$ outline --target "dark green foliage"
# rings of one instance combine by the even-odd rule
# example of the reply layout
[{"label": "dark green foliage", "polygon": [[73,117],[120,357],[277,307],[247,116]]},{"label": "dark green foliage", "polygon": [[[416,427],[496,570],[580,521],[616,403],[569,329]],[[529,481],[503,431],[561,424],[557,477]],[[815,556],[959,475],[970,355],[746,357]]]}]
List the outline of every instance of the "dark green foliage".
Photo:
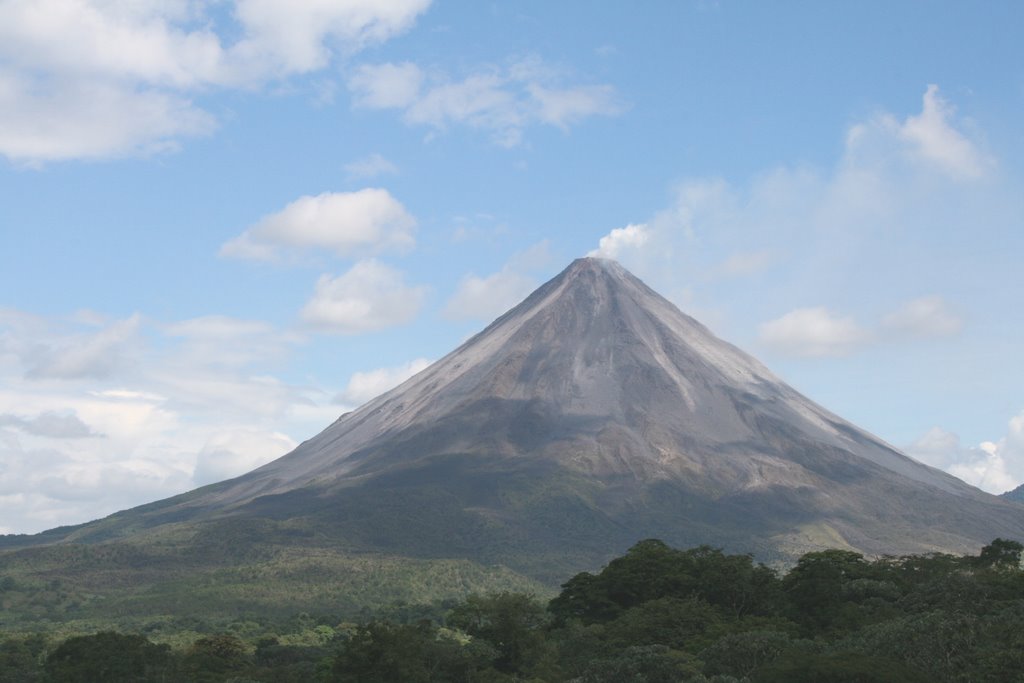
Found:
[{"label": "dark green foliage", "polygon": [[201,638],[194,643],[183,658],[183,667],[190,680],[200,683],[222,681],[230,673],[242,669],[248,660],[245,643],[232,634],[218,634]]},{"label": "dark green foliage", "polygon": [[40,662],[47,641],[41,634],[24,638],[12,639],[0,642],[0,683],[33,683],[41,679]]},{"label": "dark green foliage", "polygon": [[918,671],[899,662],[875,655],[841,652],[814,654],[797,652],[786,653],[759,671],[753,678],[753,683],[928,683],[929,678]]},{"label": "dark green foliage", "polygon": [[984,568],[1013,570],[1021,568],[1021,554],[1024,549],[1024,545],[1015,541],[998,538],[983,548],[977,559],[977,564]]},{"label": "dark green foliage", "polygon": [[899,597],[880,577],[873,564],[868,562],[858,553],[840,550],[828,550],[805,554],[783,580],[782,585],[789,602],[791,614],[795,621],[803,626],[806,633],[813,634],[856,627],[870,618],[871,606],[865,607],[865,602],[873,606],[872,598],[879,598],[882,602]]},{"label": "dark green foliage", "polygon": [[47,658],[45,664],[46,680],[50,683],[95,683],[99,681],[106,683],[146,683],[166,680],[170,666],[170,648],[165,645],[155,645],[143,636],[110,632],[103,632],[93,635],[70,638],[54,650]]},{"label": "dark green foliage", "polygon": [[485,640],[498,653],[494,660],[494,667],[499,671],[511,674],[529,673],[542,666],[551,654],[544,629],[549,620],[545,607],[530,596],[509,593],[487,596],[471,596],[463,603],[453,609],[448,619],[448,624],[477,639]]},{"label": "dark green foliage", "polygon": [[406,683],[465,682],[484,680],[480,672],[486,669],[494,651],[479,645],[464,645],[453,639],[439,634],[437,628],[428,622],[411,625],[399,625],[386,622],[374,622],[361,627],[339,653],[332,668],[330,680],[339,683],[390,683],[401,681]]},{"label": "dark green foliage", "polygon": [[713,675],[729,675],[739,678],[748,677],[765,665],[770,664],[785,652],[813,652],[813,645],[809,641],[795,642],[787,633],[776,631],[746,631],[724,635],[711,646],[701,652],[701,657],[705,664],[706,673]]},{"label": "dark green foliage", "polygon": [[693,658],[661,645],[631,646],[594,659],[581,676],[572,680],[582,683],[677,683],[699,674],[699,667]]},{"label": "dark green foliage", "polygon": [[726,555],[719,549],[703,546],[685,551],[671,548],[660,540],[644,540],[630,548],[626,555],[614,560],[597,576],[586,573],[579,574],[564,585],[562,593],[551,602],[550,610],[560,623],[572,618],[580,619],[586,623],[600,623],[616,618],[622,611],[653,599],[669,597],[682,598],[699,597],[731,617],[738,617],[748,614],[767,614],[777,605],[780,598],[778,582],[774,571],[760,564],[755,565],[750,555]]}]

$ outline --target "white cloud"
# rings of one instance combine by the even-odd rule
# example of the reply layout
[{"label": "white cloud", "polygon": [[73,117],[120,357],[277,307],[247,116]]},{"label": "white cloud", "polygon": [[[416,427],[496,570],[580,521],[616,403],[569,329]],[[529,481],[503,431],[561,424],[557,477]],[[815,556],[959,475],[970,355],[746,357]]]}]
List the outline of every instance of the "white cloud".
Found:
[{"label": "white cloud", "polygon": [[870,335],[850,317],[839,317],[823,307],[795,309],[779,318],[759,325],[758,332],[760,341],[775,351],[788,355],[810,357],[842,356],[851,353],[869,341]]},{"label": "white cloud", "polygon": [[588,256],[614,259],[618,259],[627,250],[642,248],[648,241],[650,235],[646,224],[630,224],[623,228],[615,228],[607,235],[600,238],[598,248],[588,253]]},{"label": "white cloud", "polygon": [[882,321],[882,326],[886,331],[899,336],[927,338],[951,336],[960,332],[964,326],[962,318],[953,311],[945,300],[938,296],[927,296],[907,302],[897,310],[885,316]]},{"label": "white cloud", "polygon": [[546,266],[550,259],[547,241],[543,241],[525,250],[516,254],[497,272],[483,277],[470,273],[462,278],[456,291],[446,304],[443,313],[447,318],[454,319],[472,318],[489,320],[495,318],[519,303],[541,283],[532,273]]},{"label": "white cloud", "polygon": [[188,446],[187,434],[180,433],[176,415],[151,402],[120,399],[106,400],[74,390],[52,390],[6,376],[0,395],[0,411],[77,417],[79,423],[103,434],[105,438],[80,438],[82,427],[68,420],[55,421],[35,419],[15,432],[0,428],[0,516],[10,528],[20,532],[38,531],[58,524],[86,521],[133,505],[181,492],[190,486],[190,455],[181,451]]},{"label": "white cloud", "polygon": [[398,172],[397,166],[378,153],[373,154],[345,165],[345,170],[349,178],[356,179],[364,179],[371,178],[386,174],[394,174]]},{"label": "white cloud", "polygon": [[370,371],[354,373],[344,389],[336,398],[336,402],[355,407],[361,405],[391,389],[428,367],[432,361],[423,358],[419,358],[397,367],[381,368]]},{"label": "white cloud", "polygon": [[384,189],[368,188],[354,192],[325,193],[314,196],[304,196],[290,203],[280,211],[262,218],[259,222],[223,245],[220,251],[222,256],[258,260],[273,260],[279,258],[281,249],[323,248],[332,250],[340,256],[364,253],[379,253],[386,250],[407,250],[415,244],[414,231],[416,221],[401,204]]},{"label": "white cloud", "polygon": [[237,0],[235,13],[248,35],[234,47],[234,52],[243,64],[255,63],[261,71],[275,73],[303,73],[321,69],[329,64],[333,45],[337,45],[345,52],[352,53],[368,45],[381,43],[410,29],[415,21],[430,5],[430,0],[348,0],[340,3],[323,0],[291,0],[287,3],[270,0]]},{"label": "white cloud", "polygon": [[77,159],[92,159],[138,154],[145,155],[177,149],[177,139],[208,134],[215,129],[215,118],[193,105],[190,100],[175,94],[145,89],[136,89],[117,84],[84,81],[64,84],[41,84],[0,70],[0,153],[13,161],[33,165],[43,162]]},{"label": "white cloud", "polygon": [[437,72],[426,73],[413,63],[364,65],[357,68],[348,82],[356,107],[403,110],[404,121],[412,125],[425,125],[439,132],[456,123],[489,132],[495,143],[509,147],[519,145],[526,127],[536,124],[552,125],[564,130],[583,119],[598,115],[611,116],[621,113],[624,107],[614,88],[608,85],[566,85],[564,75],[533,58],[514,62],[503,68],[491,65],[481,67],[458,80]]},{"label": "white cloud", "polygon": [[[0,518],[9,532],[35,532],[61,524],[84,522],[121,509],[184,492],[195,486],[194,473],[205,483],[217,475],[234,476],[241,468],[262,463],[295,445],[291,435],[305,437],[337,418],[338,407],[330,402],[337,389],[296,386],[266,374],[268,364],[283,361],[301,337],[263,322],[212,315],[166,324],[148,322],[139,316],[117,322],[97,313],[54,320],[7,309],[0,311]],[[243,440],[225,441],[224,434],[265,434],[265,445],[242,449]],[[103,354],[127,355],[132,362],[108,362]]]},{"label": "white cloud", "polygon": [[429,4],[429,0],[351,0],[343,2],[305,0],[282,3],[266,0],[234,0],[227,10],[186,0],[118,2],[98,0],[8,0],[0,4],[0,136],[0,154],[14,161],[29,164],[69,159],[145,154],[175,148],[179,139],[208,133],[215,127],[215,118],[191,100],[223,88],[255,88],[269,81],[326,69],[337,54],[348,55],[408,30]]},{"label": "white cloud", "polygon": [[981,489],[997,494],[1016,488],[1024,479],[1024,411],[1009,420],[1007,434],[996,441],[985,441],[974,447],[963,446],[958,436],[939,427],[934,427],[916,441],[905,448],[906,452],[920,461],[946,471]]},{"label": "white cloud", "polygon": [[357,263],[348,272],[336,277],[324,275],[319,278],[313,296],[302,309],[301,316],[305,323],[321,331],[342,334],[354,334],[382,329],[410,322],[418,312],[426,295],[426,287],[406,285],[402,273],[375,260],[371,259]]},{"label": "white cloud", "polygon": [[194,484],[200,486],[238,476],[269,462],[293,450],[299,444],[283,433],[243,429],[213,434],[206,442],[197,457],[193,477]]},{"label": "white cloud", "polygon": [[993,165],[993,161],[974,143],[952,125],[955,109],[939,95],[938,86],[933,84],[928,86],[923,98],[923,109],[919,115],[908,117],[901,125],[890,122],[898,132],[899,137],[908,143],[921,160],[931,164],[956,177],[979,178]]}]

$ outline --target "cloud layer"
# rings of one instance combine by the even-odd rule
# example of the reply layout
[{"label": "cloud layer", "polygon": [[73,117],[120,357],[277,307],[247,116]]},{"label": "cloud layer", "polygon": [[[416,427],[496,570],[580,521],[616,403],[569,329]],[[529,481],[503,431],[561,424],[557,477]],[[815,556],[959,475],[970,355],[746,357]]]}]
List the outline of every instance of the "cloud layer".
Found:
[{"label": "cloud layer", "polygon": [[279,330],[264,322],[213,315],[161,324],[138,315],[119,320],[85,312],[63,319],[50,319],[7,309],[0,312],[0,520],[0,532],[37,531],[61,524],[89,520],[130,506],[173,495],[218,478],[235,476],[291,449],[296,443],[279,429],[306,436],[336,418],[339,410],[329,402],[334,392],[289,384],[266,374],[266,368],[286,358],[303,339],[294,332]]}]

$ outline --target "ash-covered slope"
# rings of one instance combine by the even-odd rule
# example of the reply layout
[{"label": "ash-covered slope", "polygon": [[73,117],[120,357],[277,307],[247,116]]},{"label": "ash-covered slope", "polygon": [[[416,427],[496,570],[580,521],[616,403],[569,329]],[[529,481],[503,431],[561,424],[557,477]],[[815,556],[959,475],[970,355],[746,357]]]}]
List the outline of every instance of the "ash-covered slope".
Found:
[{"label": "ash-covered slope", "polygon": [[345,548],[420,557],[462,557],[503,564],[542,579],[556,579],[609,558],[643,537],[659,537],[678,545],[709,543],[779,561],[821,547],[849,547],[869,553],[970,552],[998,536],[1024,540],[1024,518],[1017,507],[917,462],[802,396],[748,355],[716,337],[613,261],[581,258],[475,337],[404,384],[350,413],[284,457],[239,478],[115,516],[68,536],[80,540],[174,523],[253,518],[298,522]]}]

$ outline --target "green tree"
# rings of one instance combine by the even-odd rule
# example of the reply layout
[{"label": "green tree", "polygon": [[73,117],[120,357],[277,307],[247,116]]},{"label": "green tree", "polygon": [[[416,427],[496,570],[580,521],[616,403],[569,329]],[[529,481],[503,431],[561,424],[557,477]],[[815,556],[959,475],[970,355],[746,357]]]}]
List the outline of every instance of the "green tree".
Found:
[{"label": "green tree", "polygon": [[849,585],[856,580],[872,578],[871,566],[861,554],[850,551],[832,549],[804,554],[781,582],[792,609],[792,614],[808,633],[818,634],[836,627],[841,629],[853,626],[858,620],[859,614],[848,590]]},{"label": "green tree", "polygon": [[435,626],[426,620],[416,624],[398,625],[387,622],[373,622],[360,627],[339,653],[331,670],[330,680],[339,683],[472,683],[486,679],[482,677],[495,653],[493,649],[481,644],[471,643],[465,645],[451,638],[441,636]]},{"label": "green tree", "polygon": [[524,673],[538,670],[553,654],[553,647],[546,642],[544,630],[549,622],[549,617],[543,605],[528,595],[505,592],[488,596],[473,595],[453,609],[446,620],[448,624],[476,638],[485,640],[498,652],[493,665],[497,670],[507,673]]},{"label": "green tree", "polygon": [[184,659],[184,667],[193,683],[220,682],[230,675],[243,673],[249,663],[246,646],[237,636],[230,634],[217,634],[197,639],[186,653]]},{"label": "green tree", "polygon": [[153,644],[146,637],[108,631],[86,636],[73,637],[65,641],[47,657],[45,664],[46,679],[53,683],[143,683],[166,680],[170,663],[170,646]]},{"label": "green tree", "polygon": [[984,568],[1008,570],[1021,570],[1021,555],[1024,550],[1024,545],[1015,541],[997,538],[983,548],[976,560],[976,565]]}]

